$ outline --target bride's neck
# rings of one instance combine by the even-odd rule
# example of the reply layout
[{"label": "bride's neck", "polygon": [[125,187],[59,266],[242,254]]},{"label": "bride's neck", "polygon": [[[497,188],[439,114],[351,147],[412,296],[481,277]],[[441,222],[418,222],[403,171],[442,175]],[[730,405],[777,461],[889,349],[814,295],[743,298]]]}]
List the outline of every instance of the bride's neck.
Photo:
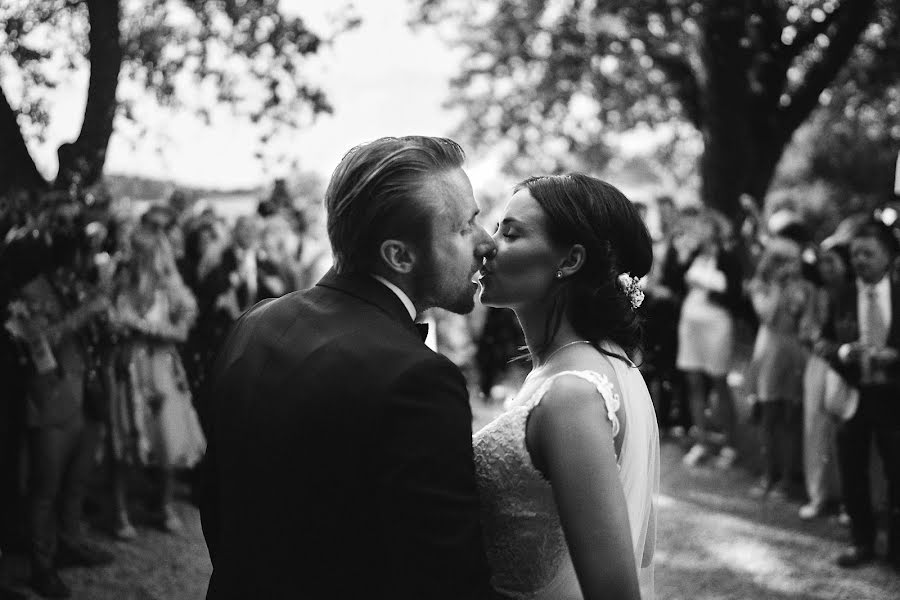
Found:
[{"label": "bride's neck", "polygon": [[[578,335],[568,318],[563,315],[557,332],[547,331],[548,322],[550,318],[550,307],[526,306],[513,308],[524,334],[527,347],[532,357],[532,364],[536,367],[541,366],[541,360],[557,349],[564,345],[584,338]],[[549,339],[545,338],[548,333],[553,336]]]}]

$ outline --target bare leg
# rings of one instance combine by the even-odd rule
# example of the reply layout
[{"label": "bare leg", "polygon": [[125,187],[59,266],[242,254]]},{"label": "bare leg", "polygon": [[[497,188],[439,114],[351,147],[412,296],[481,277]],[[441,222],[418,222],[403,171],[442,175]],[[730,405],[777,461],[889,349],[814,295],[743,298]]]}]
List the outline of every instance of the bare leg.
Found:
[{"label": "bare leg", "polygon": [[182,523],[174,508],[174,488],[175,482],[173,469],[168,466],[161,466],[160,471],[161,499],[163,522],[163,526],[166,531],[172,532],[176,532],[182,529]]},{"label": "bare leg", "polygon": [[717,398],[716,405],[716,410],[717,418],[725,436],[724,446],[734,447],[736,442],[735,438],[736,424],[736,413],[733,396],[729,387],[725,376],[714,377],[712,384]]},{"label": "bare leg", "polygon": [[113,505],[115,516],[114,532],[117,537],[124,540],[134,539],[137,534],[135,529],[130,521],[127,504],[126,465],[119,462],[115,462],[111,467],[111,474],[113,493]]},{"label": "bare leg", "polygon": [[686,466],[695,466],[705,459],[709,453],[707,445],[708,439],[706,425],[706,413],[707,397],[703,373],[697,372],[687,372],[686,378],[688,397],[693,422],[692,433],[694,440],[694,445],[684,457],[683,461]]},{"label": "bare leg", "polygon": [[687,395],[693,423],[693,430],[695,433],[695,441],[700,444],[706,444],[706,419],[707,397],[704,378],[703,374],[698,371],[686,372]]}]

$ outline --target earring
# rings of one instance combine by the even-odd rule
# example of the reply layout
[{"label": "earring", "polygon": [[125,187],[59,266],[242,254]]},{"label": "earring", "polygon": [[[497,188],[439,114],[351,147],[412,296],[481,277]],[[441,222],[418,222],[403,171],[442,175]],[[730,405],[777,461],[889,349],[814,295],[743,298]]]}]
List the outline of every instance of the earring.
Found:
[{"label": "earring", "polygon": [[563,274],[561,270],[558,270],[556,273],[556,277],[557,279],[561,279],[563,276]]}]

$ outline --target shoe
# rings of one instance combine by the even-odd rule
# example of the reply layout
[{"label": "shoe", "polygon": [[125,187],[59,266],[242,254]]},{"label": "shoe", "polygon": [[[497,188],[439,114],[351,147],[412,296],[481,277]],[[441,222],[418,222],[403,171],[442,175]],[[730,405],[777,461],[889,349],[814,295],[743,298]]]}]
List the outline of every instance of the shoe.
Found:
[{"label": "shoe", "polygon": [[134,527],[129,521],[126,520],[118,525],[114,531],[114,537],[121,541],[131,541],[137,538],[138,533]]},{"label": "shoe", "polygon": [[779,501],[785,501],[789,496],[789,492],[784,486],[778,485],[771,488],[768,493],[768,498],[772,500]]},{"label": "shoe", "polygon": [[32,577],[30,584],[31,588],[39,595],[45,598],[69,598],[71,594],[70,590],[58,575],[57,571],[50,569],[37,571]]},{"label": "shoe", "polygon": [[727,470],[732,468],[737,460],[738,454],[735,448],[728,446],[726,446],[721,449],[718,457],[716,460],[715,465],[718,469]]},{"label": "shoe", "polygon": [[870,546],[852,546],[837,557],[836,564],[843,568],[854,568],[871,562],[875,559],[874,549]]},{"label": "shoe", "polygon": [[769,495],[773,487],[771,481],[767,478],[763,476],[757,484],[750,488],[749,493],[750,497],[757,500],[762,499]]},{"label": "shoe", "polygon": [[166,532],[173,533],[180,532],[183,528],[182,520],[180,519],[172,506],[166,505],[163,509],[163,528]]},{"label": "shoe", "polygon": [[716,431],[707,431],[705,438],[705,441],[710,445],[723,447],[726,443],[727,439],[724,433]]},{"label": "shoe", "polygon": [[683,458],[683,464],[690,467],[695,467],[706,458],[709,453],[705,446],[699,444],[695,444]]},{"label": "shoe", "polygon": [[837,521],[839,525],[846,527],[850,526],[852,522],[850,517],[843,507],[842,507],[837,517]]},{"label": "shoe", "polygon": [[823,507],[821,504],[811,502],[804,505],[798,510],[798,515],[801,520],[807,521],[812,520],[822,515]]},{"label": "shoe", "polygon": [[110,553],[102,549],[83,542],[77,545],[61,544],[56,559],[56,564],[57,568],[79,567],[94,567],[106,565],[113,562],[114,556]]}]

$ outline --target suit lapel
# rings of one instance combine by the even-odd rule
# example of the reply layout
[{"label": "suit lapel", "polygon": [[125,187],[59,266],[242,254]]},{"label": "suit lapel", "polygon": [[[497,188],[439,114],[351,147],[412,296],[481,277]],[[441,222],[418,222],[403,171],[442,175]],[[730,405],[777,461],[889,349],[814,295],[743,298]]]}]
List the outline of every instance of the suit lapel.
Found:
[{"label": "suit lapel", "polygon": [[890,289],[891,299],[891,310],[890,321],[888,331],[887,345],[896,348],[900,349],[900,318],[897,317],[900,316],[900,283],[891,281]]},{"label": "suit lapel", "polygon": [[858,300],[857,287],[855,282],[846,287],[845,291],[841,297],[839,310],[835,310],[835,332],[836,338],[839,343],[846,343],[858,341],[860,334],[858,314]]}]

